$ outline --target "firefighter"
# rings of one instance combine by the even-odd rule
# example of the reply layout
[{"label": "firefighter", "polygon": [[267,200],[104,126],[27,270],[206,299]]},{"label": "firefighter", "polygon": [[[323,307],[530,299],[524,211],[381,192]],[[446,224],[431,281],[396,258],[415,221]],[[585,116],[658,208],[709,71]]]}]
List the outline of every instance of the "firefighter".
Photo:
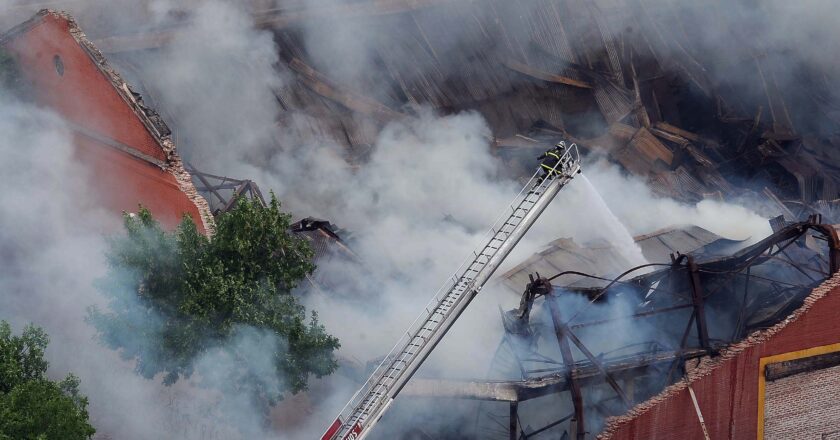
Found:
[{"label": "firefighter", "polygon": [[567,148],[565,142],[561,141],[553,148],[540,155],[537,159],[542,161],[541,166],[543,173],[538,179],[537,182],[538,187],[542,183],[544,179],[556,177],[562,169],[561,159]]}]

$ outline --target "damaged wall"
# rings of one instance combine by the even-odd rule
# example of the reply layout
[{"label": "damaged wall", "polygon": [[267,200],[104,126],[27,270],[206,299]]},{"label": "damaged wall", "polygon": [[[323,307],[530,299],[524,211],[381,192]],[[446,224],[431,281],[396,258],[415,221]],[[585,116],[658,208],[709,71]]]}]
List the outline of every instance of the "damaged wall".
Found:
[{"label": "damaged wall", "polygon": [[[352,161],[368,153],[380,129],[389,122],[415,116],[420,108],[429,107],[443,114],[476,109],[489,123],[497,148],[508,151],[540,149],[543,141],[569,134],[584,140],[580,145],[606,154],[631,173],[644,177],[658,193],[685,201],[734,197],[769,186],[784,202],[839,198],[840,178],[822,159],[835,160],[838,113],[831,79],[837,67],[804,38],[791,8],[773,2],[758,8],[745,1],[699,8],[687,2],[657,0],[541,1],[391,1],[385,2],[333,0],[324,2],[253,2],[247,8],[257,28],[271,30],[278,49],[277,71],[284,83],[271,85],[280,108],[276,122],[285,132],[280,144],[288,149],[312,142],[342,144]],[[117,33],[102,31],[98,36],[104,51],[130,59],[173,43],[190,22],[171,17],[158,26]],[[813,31],[828,40],[825,24],[807,15]],[[181,6],[172,17],[189,17],[189,7]]]},{"label": "damaged wall", "polygon": [[[545,3],[546,8],[535,8],[523,17],[515,4],[489,2],[495,6],[479,11],[476,25],[463,32],[465,41],[479,40],[494,43],[503,36],[508,57],[482,55],[484,43],[461,48],[447,47],[454,41],[439,32],[442,26],[459,33],[458,16],[472,23],[470,8],[458,6],[464,13],[450,16],[447,22],[457,25],[436,25],[434,10],[412,12],[410,5],[434,5],[448,2],[391,2],[356,2],[338,10],[390,8],[403,14],[369,14],[381,20],[382,34],[399,38],[395,45],[392,40],[374,57],[395,73],[371,72],[370,82],[358,84],[308,54],[299,34],[288,30],[289,15],[303,16],[281,10],[272,26],[289,70],[282,73],[292,79],[275,93],[283,112],[277,116],[277,132],[286,133],[294,127],[299,137],[289,135],[288,149],[311,147],[325,137],[348,148],[351,160],[368,152],[382,123],[414,112],[414,104],[428,105],[445,114],[466,108],[479,108],[489,121],[496,139],[501,150],[520,132],[541,140],[527,129],[543,121],[537,134],[560,135],[556,129],[569,130],[582,137],[588,134],[575,123],[573,114],[602,113],[606,122],[612,122],[604,147],[611,141],[617,143],[615,159],[629,170],[644,175],[651,169],[662,194],[685,188],[685,198],[692,201],[722,186],[712,175],[702,186],[680,162],[680,153],[691,153],[689,164],[704,163],[703,151],[716,149],[706,138],[663,125],[658,119],[677,123],[662,96],[668,93],[648,93],[650,88],[666,88],[669,80],[656,72],[640,75],[642,98],[631,96],[628,81],[617,85],[587,77],[588,82],[558,74],[575,75],[576,66],[556,66],[557,59],[587,64],[585,71],[597,77],[607,70],[628,79],[632,63],[614,61],[615,41],[605,41],[596,60],[584,59],[585,46],[577,47],[577,40],[600,41],[605,37],[577,34],[578,28],[601,29],[592,24],[581,2]],[[247,154],[240,137],[232,136],[236,150],[221,142],[206,142],[193,138],[195,153],[260,163],[279,156],[278,161],[290,162],[270,145]],[[664,114],[647,124],[630,112],[638,99]],[[311,135],[295,121],[303,114],[312,117],[315,134]],[[543,142],[524,141],[527,159],[533,160],[531,152],[542,147]],[[186,76],[201,95],[207,90],[194,76]],[[507,35],[507,31],[525,28],[534,30],[527,35]],[[305,27],[328,28],[331,20],[322,20]],[[417,63],[403,63],[403,54],[417,55]],[[468,65],[463,75],[457,74],[465,61]],[[197,40],[188,40],[181,46],[189,48]],[[52,68],[47,62],[43,72],[50,73]],[[208,130],[208,136],[215,136],[217,130]],[[454,60],[450,66],[439,61]],[[347,339],[359,339],[354,332]],[[542,52],[553,54],[550,60]],[[202,130],[207,124],[195,124]],[[284,202],[292,196],[284,193]],[[381,76],[393,77],[383,82]],[[694,129],[689,123],[681,127]],[[530,52],[536,43],[538,51]],[[299,192],[299,186],[289,185]]]},{"label": "damaged wall", "polygon": [[[709,435],[712,439],[742,439],[761,438],[765,427],[773,425],[774,420],[764,418],[765,380],[765,366],[784,357],[801,355],[812,356],[840,350],[840,328],[836,324],[836,311],[840,304],[840,275],[835,275],[811,293],[801,308],[776,326],[753,334],[742,342],[732,346],[717,358],[704,360],[687,375],[687,380],[673,385],[657,396],[631,410],[627,415],[612,420],[598,439],[666,439],[679,438],[700,439],[704,437],[688,388],[693,389]],[[825,388],[822,393],[834,396],[834,388]],[[769,438],[775,438],[765,431]],[[775,392],[766,396],[776,396]]]},{"label": "damaged wall", "polygon": [[196,191],[175,150],[166,125],[154,112],[144,106],[142,101],[107,63],[102,55],[87,39],[68,15],[43,10],[33,18],[0,37],[0,43],[17,57],[22,75],[30,87],[34,101],[61,114],[73,136],[78,160],[89,163],[94,171],[92,190],[104,206],[118,213],[137,211],[138,203],[150,209],[166,227],[175,227],[185,213],[190,215],[201,230],[212,230],[212,217],[206,202]]}]

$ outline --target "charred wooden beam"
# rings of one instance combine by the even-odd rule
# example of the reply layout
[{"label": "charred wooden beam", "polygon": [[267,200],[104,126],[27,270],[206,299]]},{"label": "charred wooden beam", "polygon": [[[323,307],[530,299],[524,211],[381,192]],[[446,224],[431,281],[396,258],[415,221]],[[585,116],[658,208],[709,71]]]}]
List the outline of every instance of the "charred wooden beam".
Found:
[{"label": "charred wooden beam", "polygon": [[297,75],[303,84],[319,95],[336,102],[349,109],[370,116],[383,124],[405,116],[372,99],[344,89],[334,84],[326,77],[298,58],[293,58],[289,66]]},{"label": "charred wooden beam", "polygon": [[705,310],[704,299],[704,295],[699,275],[698,268],[693,256],[687,256],[687,263],[691,279],[691,293],[697,327],[697,332],[701,347],[709,350],[710,346]]},{"label": "charred wooden beam", "polygon": [[509,59],[502,59],[501,61],[502,65],[509,69],[525,75],[532,78],[551,83],[567,85],[580,88],[590,89],[594,86],[587,82],[571,78],[567,76],[546,72],[523,63]]},{"label": "charred wooden beam", "polygon": [[251,192],[253,200],[258,200],[261,204],[264,207],[268,206],[262,193],[257,184],[253,181],[249,181],[249,188]]},{"label": "charred wooden beam", "polygon": [[226,212],[230,211],[234,206],[239,197],[243,195],[246,190],[248,185],[248,181],[245,181],[236,188],[224,207],[221,211]]},{"label": "charred wooden beam", "polygon": [[670,384],[673,377],[678,367],[683,366],[686,359],[684,355],[686,347],[687,340],[694,322],[695,318],[695,314],[692,312],[688,322],[682,336],[680,344],[680,349],[677,356],[670,369],[665,381],[665,385]]},{"label": "charred wooden beam", "polygon": [[751,267],[748,267],[745,274],[744,289],[743,295],[739,306],[738,319],[733,332],[732,341],[739,340],[742,332],[745,328],[747,302],[749,297],[749,291],[751,271]]},{"label": "charred wooden beam", "polygon": [[575,416],[576,434],[577,440],[585,440],[585,415],[581,388],[579,383],[574,376],[575,370],[574,365],[574,361],[567,337],[570,332],[561,318],[560,311],[558,306],[552,297],[547,297],[547,300],[557,339],[560,348],[564,363],[568,368],[567,374]]},{"label": "charred wooden beam", "polygon": [[658,122],[652,125],[656,129],[669,134],[678,136],[680,137],[699,144],[716,147],[718,143],[694,133],[664,122]]},{"label": "charred wooden beam", "polygon": [[655,127],[656,122],[650,129],[651,133],[652,133],[661,138],[671,142],[678,145],[683,146],[690,144],[689,140],[683,137],[678,135]]},{"label": "charred wooden beam", "polygon": [[[417,378],[408,383],[403,392],[406,396],[437,398],[442,397],[493,401],[520,402],[533,399],[554,393],[570,390],[571,381],[566,371],[526,380],[510,381],[468,381],[427,379]],[[664,351],[643,354],[625,358],[603,362],[603,368],[612,375],[634,375],[648,370],[651,366],[669,363],[675,360],[696,358],[707,354],[707,350],[689,349],[688,350]],[[586,361],[575,363],[572,378],[582,387],[601,383],[602,373],[597,367]]]},{"label": "charred wooden beam", "polygon": [[[524,439],[526,439],[534,437],[541,433],[546,431],[554,427],[563,423],[572,418],[575,414],[570,414],[538,429],[530,432],[524,435]],[[567,438],[565,436],[561,438]]]},{"label": "charred wooden beam", "polygon": [[765,366],[764,376],[766,380],[772,381],[799,374],[806,373],[833,367],[840,365],[840,352],[835,352],[815,356],[769,364]]},{"label": "charred wooden beam", "polygon": [[632,407],[632,401],[628,398],[626,394],[609,371],[605,369],[601,363],[588,349],[577,337],[572,331],[566,331],[566,335],[599,371],[603,375],[610,386],[622,400],[628,410]]},{"label": "charred wooden beam", "polygon": [[407,384],[401,394],[416,397],[443,397],[476,400],[511,402],[521,402],[520,393],[529,389],[536,389],[551,388],[565,379],[554,377],[532,381],[512,381],[508,382],[439,380],[415,378]]}]

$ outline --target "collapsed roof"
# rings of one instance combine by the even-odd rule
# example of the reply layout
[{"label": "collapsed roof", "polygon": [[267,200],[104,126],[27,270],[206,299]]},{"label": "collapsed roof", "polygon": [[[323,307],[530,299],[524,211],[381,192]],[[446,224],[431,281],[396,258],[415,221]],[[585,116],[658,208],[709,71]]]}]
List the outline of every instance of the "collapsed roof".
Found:
[{"label": "collapsed roof", "polygon": [[[627,261],[619,255],[615,248],[609,243],[589,243],[583,246],[578,244],[571,238],[561,238],[547,244],[544,249],[530,257],[502,275],[502,280],[505,286],[516,292],[520,292],[523,286],[527,284],[529,274],[540,273],[545,274],[566,271],[580,271],[599,276],[615,276],[627,269]],[[727,255],[744,242],[725,238],[697,226],[667,228],[633,238],[647,261],[667,261],[670,255],[676,253],[698,253],[717,255]],[[562,285],[569,286],[579,281],[591,286],[592,280],[570,275],[562,280]]]},{"label": "collapsed roof", "polygon": [[[641,176],[659,193],[691,202],[707,197],[727,198],[754,192],[782,211],[797,203],[813,204],[839,198],[840,174],[827,164],[837,162],[839,112],[834,103],[830,75],[806,63],[797,69],[749,32],[773,27],[774,17],[762,8],[705,8],[694,5],[675,6],[652,0],[615,0],[547,2],[530,0],[514,3],[498,0],[475,2],[388,0],[307,5],[289,1],[270,8],[257,1],[249,6],[257,26],[273,33],[281,60],[276,69],[288,81],[274,90],[281,111],[276,122],[288,149],[303,143],[321,142],[344,145],[348,162],[363,161],[381,128],[387,123],[416,116],[423,106],[445,113],[476,109],[488,120],[498,155],[515,167],[521,150],[530,161],[534,150],[561,137],[570,138],[589,151],[603,153],[631,173]],[[118,35],[103,33],[97,41],[104,50],[125,61],[167,45],[188,25],[189,14],[186,8],[182,17],[159,29]],[[355,32],[369,62],[363,71],[349,74],[334,66],[349,63],[354,55],[330,49],[320,28],[336,26]],[[712,33],[716,41],[740,41],[739,47],[707,46]]]},{"label": "collapsed roof", "polygon": [[[832,223],[840,185],[837,169],[837,111],[824,96],[831,83],[817,72],[800,72],[795,84],[779,83],[781,67],[760,55],[760,45],[740,53],[708,50],[702,43],[707,23],[695,19],[691,7],[679,10],[652,7],[648,1],[488,2],[394,1],[360,2],[330,7],[253,10],[258,25],[273,32],[284,60],[277,68],[293,80],[274,91],[283,110],[278,119],[279,129],[291,129],[290,119],[304,115],[309,124],[294,124],[298,139],[317,139],[346,146],[348,162],[362,161],[380,128],[388,122],[416,116],[418,106],[427,105],[445,113],[474,108],[484,115],[493,131],[496,153],[515,170],[519,162],[558,137],[571,138],[593,152],[602,152],[629,172],[645,179],[657,192],[691,202],[707,197],[728,198],[755,190],[790,221],[819,210]],[[721,291],[733,294],[741,302],[688,304],[685,299],[697,300],[686,259],[676,259],[669,268],[610,285],[578,286],[579,274],[562,296],[645,298],[629,305],[636,319],[655,311],[682,314],[685,345],[669,350],[656,344],[636,346],[645,350],[586,356],[579,347],[570,350],[579,360],[570,362],[554,351],[554,358],[533,351],[531,336],[513,333],[504,343],[509,360],[525,376],[518,360],[523,350],[556,372],[544,377],[512,378],[493,389],[515,390],[515,395],[490,400],[524,400],[532,388],[570,393],[575,384],[599,388],[595,402],[572,396],[556,408],[569,410],[550,421],[533,421],[513,428],[526,437],[572,430],[570,420],[590,431],[604,415],[613,414],[652,391],[653,385],[631,385],[638,390],[628,396],[603,379],[614,373],[622,390],[639,377],[622,373],[659,371],[651,366],[668,365],[667,382],[686,368],[685,359],[710,353],[749,330],[767,325],[797,306],[807,288],[834,270],[829,251],[815,251],[815,244],[836,244],[827,228],[813,235],[811,226],[781,226],[771,241],[748,249],[726,260],[702,259],[697,249],[712,246],[718,254],[737,246],[699,231],[659,234],[642,241],[642,246],[660,262],[669,250],[695,254],[702,286],[721,285],[707,295],[721,297]],[[371,25],[390,38],[372,44],[376,69],[363,78],[337,78],[307,52],[302,30],[307,24],[328,22],[338,17]],[[572,243],[557,242],[539,258],[526,262],[506,279],[520,290],[532,270],[548,275],[595,261],[604,264],[600,277],[623,270],[606,249],[582,248]],[[176,35],[181,22],[168,28],[136,35],[102,36],[99,44],[113,55],[157,49]],[[736,322],[713,329],[711,336],[691,335],[700,310],[741,306]],[[740,93],[714,75],[741,66],[754,78],[751,93]],[[539,335],[562,333],[596,323],[555,320],[550,309],[542,315],[553,323]],[[780,263],[797,283],[760,280],[761,272],[773,272]],[[671,279],[677,280],[671,289],[687,294],[673,304],[658,294]],[[732,19],[714,8],[704,18],[725,22]],[[222,182],[239,190],[246,181]],[[790,102],[808,109],[798,113]],[[731,28],[733,39],[744,37]],[[748,304],[746,291],[755,294]]]},{"label": "collapsed roof", "polygon": [[[798,309],[811,291],[840,269],[840,241],[834,228],[820,223],[817,215],[808,222],[786,224],[765,240],[723,257],[702,242],[682,242],[689,246],[702,245],[693,253],[675,253],[657,263],[627,270],[618,277],[606,278],[572,270],[544,272],[554,286],[540,292],[537,281],[529,283],[519,309],[502,314],[505,331],[487,380],[464,381],[419,379],[407,387],[406,394],[421,397],[444,397],[480,400],[473,435],[482,438],[530,438],[544,435],[552,439],[597,434],[607,417],[619,415],[682,378],[700,358],[713,356],[755,331],[770,328]],[[580,287],[566,278],[589,278],[607,282],[596,287]],[[652,267],[657,269],[631,278],[632,274]],[[733,244],[721,239],[707,242]]]}]

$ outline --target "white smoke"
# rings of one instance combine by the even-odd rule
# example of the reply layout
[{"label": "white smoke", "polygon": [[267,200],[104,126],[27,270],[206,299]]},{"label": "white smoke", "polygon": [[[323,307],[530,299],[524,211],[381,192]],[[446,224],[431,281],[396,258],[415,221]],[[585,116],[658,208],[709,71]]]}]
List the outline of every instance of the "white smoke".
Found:
[{"label": "white smoke", "polygon": [[71,134],[56,114],[22,103],[0,90],[0,131],[4,134],[0,140],[0,184],[10,189],[0,194],[0,251],[3,263],[0,267],[0,317],[10,321],[17,328],[30,322],[45,328],[52,339],[46,354],[51,365],[49,373],[57,377],[72,371],[82,378],[81,390],[89,396],[93,422],[100,431],[126,434],[125,438],[145,438],[163,434],[152,421],[162,419],[164,409],[158,404],[160,388],[141,379],[113,353],[93,341],[93,330],[83,322],[87,305],[102,303],[102,298],[92,286],[93,281],[104,274],[105,243],[101,234],[118,226],[118,216],[108,215],[99,208],[95,200],[89,197],[90,170],[75,161]]},{"label": "white smoke", "polygon": [[604,160],[599,160],[589,165],[585,171],[588,177],[603,197],[606,203],[633,235],[648,233],[664,227],[673,226],[696,225],[722,236],[733,239],[755,241],[762,239],[772,232],[767,219],[743,206],[710,199],[701,201],[694,205],[689,205],[666,198],[657,196],[638,178],[629,176]]},{"label": "white smoke", "polygon": [[[284,120],[289,126],[276,125],[282,111],[273,94],[289,80],[277,70],[278,50],[269,32],[257,30],[241,3],[203,0],[190,10],[190,19],[165,49],[149,54],[128,55],[171,123],[182,153],[205,170],[257,181],[265,190],[272,189],[296,216],[314,215],[326,218],[354,232],[354,250],[372,271],[333,291],[306,293],[307,306],[318,311],[328,330],[342,340],[341,356],[365,362],[384,354],[452,270],[479,244],[483,232],[519,190],[518,183],[504,176],[499,163],[491,154],[488,140],[492,132],[479,114],[470,112],[444,116],[425,110],[416,119],[390,124],[379,134],[368,161],[355,170],[346,165],[343,148],[327,141],[295,137],[296,125],[312,122],[299,114]],[[69,201],[57,214],[54,207],[67,185],[64,176],[76,176],[53,163],[34,167],[43,171],[26,177],[38,193],[8,201],[4,206],[45,206],[39,209],[3,211],[2,223],[55,232],[39,235],[30,230],[7,235],[10,244],[32,258],[13,279],[28,287],[41,277],[46,285],[38,301],[9,300],[10,314],[42,323],[53,322],[54,346],[66,347],[67,352],[50,351],[54,366],[80,374],[99,428],[127,438],[166,437],[141,420],[162,420],[158,384],[137,379],[110,353],[85,340],[92,332],[81,322],[83,306],[101,301],[87,286],[102,273],[102,243],[92,230],[83,235],[93,244],[84,242],[91,263],[82,270],[69,270],[79,263],[78,246],[75,217],[94,215],[74,209],[79,200]],[[603,205],[592,203],[592,191],[576,180],[562,193],[509,259],[508,266],[524,259],[557,237],[573,237],[581,243],[596,240],[627,243],[629,236],[676,224],[695,224],[727,237],[758,239],[770,232],[766,220],[742,207],[710,200],[689,206],[655,196],[640,180],[623,175],[614,165],[597,161],[583,164],[585,173],[621,225],[605,220]],[[518,299],[487,288],[446,338],[420,374],[438,374],[450,377],[480,377],[502,333],[497,305],[510,309]],[[371,41],[381,44],[383,36],[370,37],[363,25],[344,29],[319,25],[306,35],[311,57],[333,77],[350,81],[373,67]],[[281,429],[295,439],[317,436],[358,385],[340,374],[315,384],[316,391],[333,393],[329,401],[314,393],[314,415],[304,423],[294,419]],[[146,12],[151,27],[170,21],[176,2],[155,1]],[[69,286],[83,296],[66,296],[71,305],[60,313],[46,307]],[[112,19],[112,15],[91,15],[90,8],[81,7],[81,23]],[[52,150],[33,149],[33,160],[67,160],[38,153]],[[77,347],[88,347],[94,354],[73,362]],[[277,148],[277,138],[293,138],[295,147]],[[44,145],[63,145],[69,158],[69,141],[44,141]],[[178,397],[178,405],[190,405],[193,397]],[[338,263],[320,270],[348,269]],[[28,240],[51,245],[30,248]],[[113,382],[99,381],[97,377],[114,377]],[[58,344],[57,337],[73,338]],[[51,213],[39,220],[39,212]]]},{"label": "white smoke", "polygon": [[72,134],[57,115],[18,100],[0,90],[0,132],[5,133],[0,142],[0,184],[13,190],[0,194],[0,256],[0,319],[9,320],[17,329],[28,323],[44,327],[51,339],[47,352],[51,376],[60,377],[71,371],[80,377],[82,392],[89,397],[92,422],[102,436],[130,439],[166,438],[175,433],[182,439],[217,438],[264,438],[262,416],[252,400],[253,390],[235,390],[229,385],[234,374],[255,374],[265,378],[263,385],[283,389],[281,379],[271,374],[273,354],[284,347],[276,337],[243,327],[231,344],[236,344],[236,352],[249,360],[250,370],[244,373],[234,366],[221,351],[208,353],[196,361],[196,381],[225,392],[225,398],[184,381],[173,387],[162,386],[160,377],[148,381],[135,373],[133,363],[122,360],[117,353],[100,345],[92,327],[85,323],[87,306],[106,307],[106,299],[94,284],[106,274],[106,232],[121,229],[119,213],[105,211],[94,196],[95,174],[75,157]]}]

